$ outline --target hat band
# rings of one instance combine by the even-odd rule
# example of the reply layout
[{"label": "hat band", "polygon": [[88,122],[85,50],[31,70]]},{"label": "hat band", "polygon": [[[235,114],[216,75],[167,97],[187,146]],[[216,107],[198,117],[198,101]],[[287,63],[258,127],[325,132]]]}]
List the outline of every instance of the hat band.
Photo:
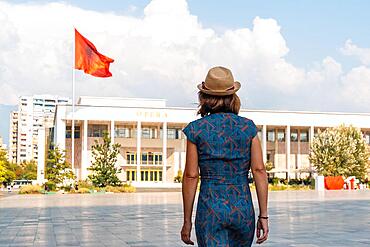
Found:
[{"label": "hat band", "polygon": [[205,86],[205,82],[202,82],[202,87],[206,90],[208,90],[216,92],[225,92],[229,91],[234,90],[235,86],[234,85],[231,87],[224,90],[217,90],[211,89]]}]

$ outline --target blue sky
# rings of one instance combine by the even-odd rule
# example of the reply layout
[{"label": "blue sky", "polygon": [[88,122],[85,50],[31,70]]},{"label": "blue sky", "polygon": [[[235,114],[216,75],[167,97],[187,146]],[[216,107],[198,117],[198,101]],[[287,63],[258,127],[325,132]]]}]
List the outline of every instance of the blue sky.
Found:
[{"label": "blue sky", "polygon": [[[72,43],[67,30],[74,25],[97,46],[100,51],[116,60],[111,67],[113,77],[103,81],[77,73],[77,95],[166,98],[169,105],[184,106],[193,106],[196,101],[196,84],[203,79],[209,67],[215,65],[223,65],[232,67],[236,78],[242,82],[240,94],[244,108],[265,109],[354,112],[370,112],[370,1],[356,0],[295,1],[291,0],[232,1],[188,0],[184,6],[184,0],[92,0],[36,1],[18,0],[0,1],[0,49],[5,52],[0,53],[0,105],[15,105],[20,95],[45,94],[71,95],[69,66],[71,59]],[[0,108],[0,118],[8,120],[9,107]],[[2,124],[0,134],[7,140],[8,131]],[[180,89],[182,95],[172,93]],[[30,64],[36,56],[40,59]],[[177,29],[170,24],[181,26]]]}]

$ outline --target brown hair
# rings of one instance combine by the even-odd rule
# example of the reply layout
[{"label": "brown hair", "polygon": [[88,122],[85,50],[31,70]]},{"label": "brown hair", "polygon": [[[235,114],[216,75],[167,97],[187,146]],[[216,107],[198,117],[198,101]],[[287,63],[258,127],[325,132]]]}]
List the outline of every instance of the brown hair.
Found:
[{"label": "brown hair", "polygon": [[206,94],[200,91],[198,92],[199,104],[199,109],[197,113],[201,115],[203,117],[210,114],[221,112],[225,112],[238,114],[240,109],[240,105],[241,105],[239,97],[234,93],[234,94],[223,96],[218,96]]}]

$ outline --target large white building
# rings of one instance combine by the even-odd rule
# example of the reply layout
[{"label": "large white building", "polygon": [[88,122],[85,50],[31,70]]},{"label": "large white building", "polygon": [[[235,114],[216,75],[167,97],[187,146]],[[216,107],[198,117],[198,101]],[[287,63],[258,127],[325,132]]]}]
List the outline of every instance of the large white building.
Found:
[{"label": "large white building", "polygon": [[39,153],[38,140],[38,131],[41,129],[53,127],[56,106],[59,104],[65,104],[71,101],[68,98],[49,95],[34,95],[32,96],[21,96],[19,99],[18,110],[11,112],[10,117],[9,142],[9,158],[12,162],[19,163],[23,161],[38,160]]},{"label": "large white building", "polygon": [[[195,108],[167,107],[165,100],[92,97],[80,97],[74,113],[75,124],[74,167],[78,179],[86,179],[89,173],[87,169],[92,163],[91,147],[96,139],[101,142],[104,130],[109,132],[111,138],[114,143],[120,143],[121,147],[117,166],[123,170],[120,175],[121,181],[130,181],[136,184],[161,184],[158,182],[172,183],[178,171],[184,169],[186,140],[181,130],[191,121],[197,118]],[[256,110],[241,110],[240,115],[252,119],[259,128],[259,135],[262,145],[264,162],[271,161],[274,167],[271,172],[276,176],[294,178],[308,175],[313,170],[308,160],[309,146],[312,138],[318,130],[340,125],[340,124],[353,125],[362,129],[368,143],[370,144],[370,114],[284,111]],[[71,134],[72,110],[71,105],[58,105],[55,115],[55,122],[53,134],[53,142],[66,151],[66,158],[72,163],[71,154],[72,132]],[[43,164],[40,164],[39,170],[44,170]]]}]

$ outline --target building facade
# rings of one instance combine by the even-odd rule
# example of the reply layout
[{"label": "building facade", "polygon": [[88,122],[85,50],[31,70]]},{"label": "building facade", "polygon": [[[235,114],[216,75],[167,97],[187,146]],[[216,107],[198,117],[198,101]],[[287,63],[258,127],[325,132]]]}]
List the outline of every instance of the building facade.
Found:
[{"label": "building facade", "polygon": [[[117,165],[121,168],[120,180],[137,184],[172,183],[179,170],[184,170],[185,161],[186,138],[182,132],[183,128],[190,122],[196,119],[196,109],[192,108],[166,107],[165,100],[111,98],[97,97],[81,97],[73,114],[71,105],[58,105],[55,115],[55,122],[53,134],[53,142],[66,151],[66,157],[73,165],[78,179],[86,179],[89,173],[88,168],[92,161],[91,148],[95,141],[101,142],[105,131],[109,133],[112,142],[121,144]],[[314,135],[320,130],[342,124],[353,125],[362,129],[367,142],[370,144],[370,114],[305,112],[250,110],[241,110],[240,115],[252,119],[259,128],[258,135],[261,141],[264,162],[271,161],[273,168],[270,172],[275,176],[285,178],[299,178],[308,176],[313,170],[308,159],[310,144]],[[72,114],[75,120],[75,135],[72,137]],[[72,138],[74,143],[74,162],[71,157]]]},{"label": "building facade", "polygon": [[40,129],[53,127],[56,105],[70,103],[69,98],[49,95],[35,95],[31,96],[21,96],[19,99],[18,110],[11,112],[10,117],[9,142],[9,160],[16,163],[20,163],[23,161],[38,160],[39,147],[38,146],[38,133]]},{"label": "building facade", "polygon": [[12,111],[10,114],[9,134],[9,138],[8,157],[10,162],[17,163],[17,159],[18,141],[18,111]]}]

